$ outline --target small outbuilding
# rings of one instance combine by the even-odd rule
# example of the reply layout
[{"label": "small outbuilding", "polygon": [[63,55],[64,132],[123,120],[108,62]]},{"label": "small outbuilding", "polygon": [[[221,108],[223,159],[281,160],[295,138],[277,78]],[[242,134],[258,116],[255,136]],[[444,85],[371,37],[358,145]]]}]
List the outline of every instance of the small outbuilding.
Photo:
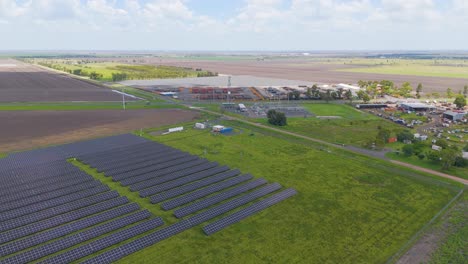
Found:
[{"label": "small outbuilding", "polygon": [[450,120],[455,121],[462,120],[465,116],[468,113],[464,112],[460,111],[460,112],[451,111],[447,111],[443,113],[443,117]]},{"label": "small outbuilding", "polygon": [[399,105],[403,110],[407,111],[416,112],[420,112],[427,111],[435,109],[436,108],[432,106],[427,104],[421,103],[403,103]]},{"label": "small outbuilding", "polygon": [[215,125],[214,127],[213,125],[212,131],[214,132],[218,132],[222,131],[225,127],[221,125]]}]

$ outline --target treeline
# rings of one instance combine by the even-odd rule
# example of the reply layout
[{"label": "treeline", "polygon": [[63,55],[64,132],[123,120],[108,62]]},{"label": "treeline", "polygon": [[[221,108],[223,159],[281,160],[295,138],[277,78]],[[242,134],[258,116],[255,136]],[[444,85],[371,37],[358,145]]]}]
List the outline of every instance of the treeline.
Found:
[{"label": "treeline", "polygon": [[191,69],[177,67],[167,66],[163,66],[141,65],[116,65],[118,66],[108,68],[110,71],[115,70],[121,73],[125,74],[125,76],[116,76],[119,77],[124,77],[124,79],[150,79],[157,78],[155,79],[174,78],[200,77],[216,76],[219,74],[213,72],[205,71],[195,71]]},{"label": "treeline", "polygon": [[43,62],[38,62],[39,65],[58,70],[72,74],[79,76],[89,77],[91,79],[95,80],[99,80],[103,78],[103,74],[101,74],[95,71],[89,71],[81,69],[70,69],[66,67],[61,65]]}]

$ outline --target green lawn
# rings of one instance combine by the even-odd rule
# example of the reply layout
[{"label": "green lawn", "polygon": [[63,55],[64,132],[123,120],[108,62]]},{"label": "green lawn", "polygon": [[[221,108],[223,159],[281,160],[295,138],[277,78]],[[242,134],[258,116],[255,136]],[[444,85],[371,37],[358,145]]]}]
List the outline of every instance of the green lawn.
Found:
[{"label": "green lawn", "polygon": [[[305,118],[301,117],[287,118],[288,125],[280,128],[289,131],[338,144],[349,144],[358,146],[362,146],[366,144],[370,141],[374,141],[380,128],[388,129],[394,131],[393,134],[403,129],[402,127],[390,122],[372,115],[359,111],[348,105],[336,104],[303,104],[308,110],[318,116],[338,116],[341,118],[327,119],[323,119],[312,117]],[[267,119],[262,119],[261,122],[268,125]]]},{"label": "green lawn", "polygon": [[[296,262],[321,263],[383,263],[390,257],[455,195],[457,190],[452,185],[376,160],[332,149],[323,152],[318,145],[305,141],[293,142],[240,127],[242,133],[234,136],[213,135],[206,131],[188,129],[183,132],[149,138],[241,170],[266,179],[298,190],[298,195],[236,224],[210,237],[205,237],[199,226],[122,259],[119,263],[152,263],[156,262],[171,263],[191,262],[206,263],[292,263]],[[164,213],[165,220],[173,221]]]}]

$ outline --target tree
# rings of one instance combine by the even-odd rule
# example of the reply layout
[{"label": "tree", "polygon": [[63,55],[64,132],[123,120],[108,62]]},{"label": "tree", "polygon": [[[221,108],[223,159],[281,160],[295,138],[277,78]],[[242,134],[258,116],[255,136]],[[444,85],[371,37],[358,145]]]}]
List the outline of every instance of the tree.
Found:
[{"label": "tree", "polygon": [[457,95],[456,99],[454,100],[454,104],[458,107],[456,108],[460,108],[460,109],[466,106],[467,102],[466,103],[466,98],[462,95]]},{"label": "tree", "polygon": [[412,155],[413,155],[414,149],[412,145],[410,144],[406,145],[404,145],[402,149],[402,150],[406,157],[407,155],[408,157]]},{"label": "tree", "polygon": [[436,163],[440,161],[440,153],[437,151],[430,151],[427,155],[428,160],[432,161],[432,162]]},{"label": "tree", "polygon": [[436,142],[436,145],[441,147],[443,149],[447,149],[449,146],[448,142],[446,140],[442,139],[438,139]]},{"label": "tree", "polygon": [[413,89],[409,82],[404,82],[398,92],[399,95],[403,97],[409,97],[411,92]]},{"label": "tree", "polygon": [[76,75],[81,75],[82,71],[82,69],[75,69],[74,71],[73,69],[73,74]]},{"label": "tree", "polygon": [[353,94],[352,94],[351,90],[347,90],[344,94],[344,97],[352,103],[353,98]]},{"label": "tree", "polygon": [[465,85],[463,90],[463,94],[465,98],[466,97],[468,96],[468,85]]},{"label": "tree", "polygon": [[413,133],[409,130],[404,130],[400,132],[397,135],[397,137],[398,141],[403,142],[407,140],[411,141],[415,138],[414,137]]},{"label": "tree", "polygon": [[102,78],[103,75],[95,72],[95,71],[91,72],[89,75],[90,79],[95,80]]},{"label": "tree", "polygon": [[114,82],[126,80],[127,78],[127,74],[125,73],[112,73],[112,79]]},{"label": "tree", "polygon": [[269,110],[267,113],[268,122],[273,125],[279,126],[283,126],[287,125],[287,120],[285,114],[281,112],[279,112],[275,110]]},{"label": "tree", "polygon": [[366,103],[370,101],[370,97],[367,93],[366,91],[362,90],[358,91],[357,94],[358,98],[362,100]]},{"label": "tree", "polygon": [[320,97],[321,99],[326,101],[327,103],[332,99],[331,92],[330,90],[326,90],[326,92],[322,93],[320,93]]},{"label": "tree", "polygon": [[464,146],[463,151],[468,152],[468,143]]},{"label": "tree", "polygon": [[457,151],[453,149],[445,149],[441,151],[441,153],[442,169],[447,170],[452,166],[453,166],[458,155]]},{"label": "tree", "polygon": [[305,93],[307,98],[310,99],[312,96],[312,91],[310,87],[308,87],[306,93]]},{"label": "tree", "polygon": [[451,88],[447,88],[446,93],[448,98],[452,98],[454,94]]},{"label": "tree", "polygon": [[420,93],[421,93],[423,88],[421,83],[419,83],[416,90],[416,97],[419,99],[421,97]]},{"label": "tree", "polygon": [[367,87],[367,82],[360,80],[358,82],[358,86],[361,88],[363,88]]},{"label": "tree", "polygon": [[386,129],[383,129],[379,128],[379,131],[376,137],[375,144],[378,148],[383,148],[388,141],[388,138],[389,140],[391,134],[390,130]]}]

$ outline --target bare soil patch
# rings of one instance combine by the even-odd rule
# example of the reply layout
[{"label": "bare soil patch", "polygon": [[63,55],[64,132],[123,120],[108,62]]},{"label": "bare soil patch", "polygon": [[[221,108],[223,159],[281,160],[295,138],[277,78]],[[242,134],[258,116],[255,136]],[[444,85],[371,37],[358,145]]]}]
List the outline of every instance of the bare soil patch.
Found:
[{"label": "bare soil patch", "polygon": [[29,149],[51,145],[62,144],[75,141],[116,134],[124,133],[143,128],[154,127],[191,121],[198,117],[198,113],[192,111],[176,109],[153,109],[149,110],[108,110],[66,111],[0,111],[0,153]]},{"label": "bare soil patch", "polygon": [[4,65],[0,69],[0,102],[40,102],[85,101],[117,101],[121,100],[121,96],[113,92],[109,89],[94,83],[84,80],[73,78],[66,74],[62,74],[46,70],[36,66],[27,64],[20,61],[8,59],[0,59],[0,65]]},{"label": "bare soil patch", "polygon": [[459,78],[434,77],[405,75],[385,74],[345,72],[339,72],[334,70],[358,67],[358,65],[342,65],[314,63],[307,63],[293,60],[277,61],[205,61],[164,59],[154,58],[152,62],[149,58],[147,63],[159,64],[184,67],[199,68],[223,74],[242,75],[250,75],[254,76],[309,81],[323,83],[356,83],[360,80],[393,80],[398,86],[407,81],[416,87],[418,83],[422,83],[424,88],[424,92],[435,92],[444,93],[449,86],[455,91],[457,91],[467,84],[467,80]]}]

